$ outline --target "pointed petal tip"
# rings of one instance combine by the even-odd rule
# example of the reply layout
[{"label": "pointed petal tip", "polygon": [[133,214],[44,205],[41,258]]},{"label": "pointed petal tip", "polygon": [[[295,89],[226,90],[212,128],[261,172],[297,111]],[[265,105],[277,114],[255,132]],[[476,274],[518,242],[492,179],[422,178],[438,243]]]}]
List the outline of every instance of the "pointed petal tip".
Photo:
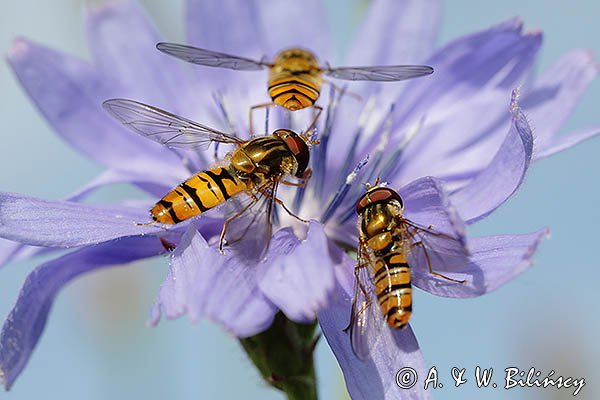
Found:
[{"label": "pointed petal tip", "polygon": [[18,36],[13,41],[11,46],[6,55],[6,57],[9,62],[21,59],[28,53],[31,47],[30,41],[24,37]]},{"label": "pointed petal tip", "polygon": [[533,255],[542,241],[551,237],[551,233],[549,228],[548,227],[544,227],[539,231],[539,235],[537,238],[537,240],[532,243],[528,250],[525,254],[523,258],[526,259],[530,259]]},{"label": "pointed petal tip", "polygon": [[516,16],[503,22],[502,22],[495,26],[495,30],[500,31],[505,31],[517,33],[524,36],[532,39],[540,43],[543,38],[543,30],[536,28],[524,30],[524,20],[520,16]]},{"label": "pointed petal tip", "polygon": [[514,16],[514,17],[507,19],[509,20],[504,21],[497,25],[497,27],[501,30],[505,30],[521,32],[523,28],[524,24],[524,23],[523,19],[519,16]]},{"label": "pointed petal tip", "polygon": [[538,40],[544,39],[543,38],[544,33],[542,29],[536,28],[532,29],[530,29],[525,32],[524,33],[525,36]]},{"label": "pointed petal tip", "polygon": [[587,48],[578,48],[571,51],[570,54],[574,54],[578,55],[581,59],[582,64],[590,65],[594,69],[596,73],[600,72],[600,61],[598,61],[594,50]]},{"label": "pointed petal tip", "polygon": [[535,263],[532,259],[533,255],[537,250],[542,241],[550,237],[550,229],[547,227],[545,227],[540,230],[537,233],[538,236],[536,238],[529,246],[522,256],[520,265],[526,267],[530,267]]},{"label": "pointed petal tip", "polygon": [[153,328],[157,326],[160,321],[162,314],[160,309],[160,305],[156,302],[151,309],[149,317],[146,321],[145,325],[148,327]]}]

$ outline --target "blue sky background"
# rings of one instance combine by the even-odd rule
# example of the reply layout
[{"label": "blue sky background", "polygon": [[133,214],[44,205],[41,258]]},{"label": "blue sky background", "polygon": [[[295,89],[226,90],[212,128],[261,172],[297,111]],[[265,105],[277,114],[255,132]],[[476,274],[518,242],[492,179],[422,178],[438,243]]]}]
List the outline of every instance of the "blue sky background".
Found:
[{"label": "blue sky background", "polygon": [[[597,244],[600,215],[600,191],[598,183],[600,140],[595,140],[533,165],[518,194],[489,218],[470,229],[472,234],[526,233],[548,225],[553,233],[536,254],[534,268],[498,291],[478,299],[448,300],[417,292],[412,323],[428,363],[436,366],[446,387],[436,391],[435,399],[487,398],[558,399],[570,398],[571,389],[475,389],[472,381],[457,389],[450,386],[449,371],[452,366],[465,367],[470,374],[475,366],[493,367],[497,376],[507,367],[538,367],[544,377],[552,368],[559,375],[586,378],[586,386],[576,398],[600,399],[597,372],[600,367],[600,322],[597,311],[599,272]],[[165,259],[87,275],[70,285],[58,298],[41,341],[28,366],[9,395],[11,399],[84,399],[129,398],[162,399],[234,398],[279,399],[283,396],[265,387],[237,344],[216,326],[205,321],[193,326],[185,319],[161,324],[156,329],[145,327],[147,312],[167,271]],[[101,169],[69,148],[54,135],[18,86],[5,62],[0,64],[0,118],[1,124],[0,190],[58,199],[75,190],[97,174]],[[519,14],[528,29],[543,29],[544,43],[537,67],[541,71],[569,49],[582,46],[600,54],[600,3],[592,0],[544,0],[488,2],[448,0],[439,44]],[[6,53],[14,36],[23,35],[61,50],[88,57],[81,21],[81,0],[56,0],[49,2],[22,0],[18,2],[4,2],[0,20],[0,51]],[[182,41],[182,1],[143,1],[169,40]],[[6,316],[26,275],[37,263],[19,261],[0,270],[0,315]],[[343,398],[343,383],[335,361],[324,340],[318,348],[317,361],[323,399]],[[347,37],[359,20],[362,1],[333,0],[327,4],[339,39]],[[564,130],[599,124],[600,81],[594,82]],[[102,194],[107,198],[124,188]]]}]

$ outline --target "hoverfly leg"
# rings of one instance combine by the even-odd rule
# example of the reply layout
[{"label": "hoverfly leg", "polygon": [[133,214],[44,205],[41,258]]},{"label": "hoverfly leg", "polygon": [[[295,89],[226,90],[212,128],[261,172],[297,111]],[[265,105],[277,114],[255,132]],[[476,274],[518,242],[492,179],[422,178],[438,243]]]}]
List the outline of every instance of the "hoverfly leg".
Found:
[{"label": "hoverfly leg", "polygon": [[411,247],[417,247],[417,246],[422,248],[425,256],[428,267],[429,273],[437,277],[442,278],[455,283],[465,284],[468,280],[460,280],[454,279],[437,272],[433,271],[429,255],[426,250],[423,242],[419,241],[411,244]]},{"label": "hoverfly leg", "polygon": [[254,137],[253,115],[253,113],[256,109],[263,108],[272,107],[276,106],[276,104],[271,102],[272,103],[264,103],[252,106],[249,111],[249,129],[250,139],[253,139]]},{"label": "hoverfly leg", "polygon": [[295,214],[290,210],[288,208],[283,201],[275,197],[272,199],[283,208],[289,215],[293,217],[299,221],[304,223],[308,223],[309,221],[304,219],[300,217]]},{"label": "hoverfly leg", "polygon": [[322,106],[314,105],[314,103],[311,107],[316,110],[315,116],[314,116],[312,121],[308,128],[304,130],[305,133],[310,136],[310,133],[315,126],[317,121],[321,114],[323,110]]},{"label": "hoverfly leg", "polygon": [[308,168],[302,175],[300,178],[306,182],[311,178],[312,174],[312,169]]},{"label": "hoverfly leg", "polygon": [[304,187],[306,186],[306,182],[293,182],[285,180],[282,180],[280,183],[284,185],[298,187]]},{"label": "hoverfly leg", "polygon": [[258,201],[258,197],[252,196],[253,200],[251,201],[241,209],[233,215],[226,220],[223,225],[219,240],[219,252],[223,255],[225,254],[223,249],[224,247],[225,237],[228,225],[234,220],[242,215],[244,212]]},{"label": "hoverfly leg", "polygon": [[309,180],[312,175],[312,171],[310,168],[305,171],[301,177],[297,177],[300,182],[293,182],[286,180],[282,180],[280,183],[285,185],[297,187],[305,187],[307,184]]}]

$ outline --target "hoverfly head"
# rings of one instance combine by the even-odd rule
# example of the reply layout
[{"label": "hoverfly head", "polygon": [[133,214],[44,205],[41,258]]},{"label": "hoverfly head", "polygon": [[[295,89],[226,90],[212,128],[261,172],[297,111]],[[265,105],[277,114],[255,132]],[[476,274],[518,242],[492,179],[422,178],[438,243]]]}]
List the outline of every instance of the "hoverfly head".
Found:
[{"label": "hoverfly head", "polygon": [[356,211],[360,216],[365,210],[373,205],[381,203],[397,202],[397,204],[402,211],[404,208],[403,202],[399,194],[394,190],[379,183],[379,179],[378,179],[375,186],[371,186],[370,184],[366,183],[368,186],[367,192],[359,199],[356,205]]},{"label": "hoverfly head", "polygon": [[288,129],[279,129],[272,133],[283,140],[288,148],[294,156],[297,162],[298,167],[295,173],[295,177],[302,177],[308,166],[310,158],[310,152],[308,143],[303,137]]}]

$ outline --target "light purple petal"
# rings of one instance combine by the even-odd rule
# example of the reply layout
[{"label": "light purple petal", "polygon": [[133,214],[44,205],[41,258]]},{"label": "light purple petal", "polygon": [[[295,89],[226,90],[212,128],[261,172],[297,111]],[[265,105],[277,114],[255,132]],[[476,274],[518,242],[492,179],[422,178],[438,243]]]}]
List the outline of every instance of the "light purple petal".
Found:
[{"label": "light purple petal", "polygon": [[[356,34],[348,56],[344,64],[349,66],[378,65],[407,65],[422,64],[432,53],[441,23],[442,6],[440,0],[379,0],[371,2],[365,18]],[[403,90],[406,84],[402,83],[363,82],[354,82],[348,86],[348,90],[365,98],[376,96],[379,109],[387,109]],[[344,104],[344,107],[356,106],[357,101],[353,100],[351,104]],[[340,80],[337,84],[344,85]]]},{"label": "light purple petal", "polygon": [[216,51],[225,52],[229,54],[237,55],[259,59],[265,55],[263,25],[257,22],[258,14],[257,7],[257,1],[253,0],[244,1],[226,0],[216,2],[203,0],[186,0],[186,19],[187,39],[189,44]]},{"label": "light purple petal", "polygon": [[577,130],[564,135],[556,136],[546,143],[542,151],[540,151],[536,148],[533,155],[534,159],[536,160],[544,158],[554,154],[558,152],[566,150],[584,141],[597,136],[600,132],[600,127],[596,126],[596,127]]},{"label": "light purple petal", "polygon": [[189,175],[178,156],[167,148],[142,137],[130,131],[112,119],[103,109],[101,105],[104,100],[113,96],[114,91],[108,87],[104,79],[93,66],[84,61],[54,51],[22,38],[16,39],[8,56],[8,60],[23,88],[57,133],[71,145],[91,158],[107,166],[146,174],[151,170],[157,181],[172,178],[182,179]]},{"label": "light purple petal", "polygon": [[290,229],[281,230],[275,234],[271,243],[271,249],[290,249],[281,254],[274,254],[267,259],[267,270],[260,280],[259,286],[263,292],[288,318],[301,323],[314,321],[317,311],[325,305],[334,287],[334,274],[335,262],[329,252],[329,244],[322,225],[315,221],[311,221],[306,239],[300,242]]},{"label": "light purple petal", "polygon": [[209,246],[205,240],[197,231],[192,223],[171,257],[169,274],[161,287],[159,297],[151,313],[151,324],[157,324],[162,312],[169,320],[187,314],[193,322],[203,316],[220,324],[237,337],[247,337],[265,330],[272,322],[277,309],[263,294],[258,287],[256,265],[247,265],[232,255],[221,255],[216,248]]},{"label": "light purple petal", "polygon": [[[371,353],[371,359],[364,361],[359,360],[354,354],[350,344],[350,337],[344,330],[350,322],[354,280],[353,269],[355,265],[355,261],[346,256],[344,265],[339,265],[335,270],[337,280],[336,291],[327,306],[318,313],[318,319],[322,330],[343,372],[348,392],[353,400],[390,399],[406,399],[421,400],[430,398],[430,391],[423,391],[423,379],[426,375],[426,366],[415,336],[409,326],[405,329],[393,331],[385,325],[383,333]],[[412,389],[402,389],[396,385],[396,373],[403,367],[409,367],[416,370],[419,380]]]},{"label": "light purple petal", "polygon": [[180,182],[173,179],[167,182],[156,182],[150,174],[140,174],[126,171],[112,170],[106,170],[99,175],[87,184],[82,187],[68,197],[67,200],[77,202],[82,201],[95,191],[106,186],[122,183],[127,183],[135,185],[145,190],[155,196],[160,197],[167,193]]},{"label": "light purple petal", "polygon": [[[541,33],[535,32],[522,34],[522,21],[514,19],[483,31],[457,39],[439,50],[426,62],[437,70],[430,78],[413,80],[399,101],[394,113],[394,123],[403,121],[406,115],[411,114],[416,121],[423,115],[431,116],[436,112],[443,112],[444,108],[459,101],[472,101],[471,95],[479,96],[487,94],[487,91],[503,89],[507,94],[523,80],[529,70],[541,44]],[[498,104],[503,106],[504,98],[499,97]]]},{"label": "light purple petal", "polygon": [[302,1],[288,0],[262,0],[257,3],[258,19],[257,24],[268,29],[265,39],[267,48],[269,52],[268,56],[273,56],[278,52],[286,48],[299,46],[313,51],[320,62],[332,61],[334,54],[333,40],[325,10],[321,0],[306,0]]},{"label": "light purple petal", "polygon": [[433,276],[425,271],[412,271],[412,277],[414,285],[425,291],[439,296],[464,298],[465,297],[476,297],[495,290],[526,270],[532,265],[531,258],[541,240],[548,236],[549,232],[546,228],[535,233],[519,235],[507,235],[473,238],[469,240],[469,247],[471,251],[470,264],[457,266],[453,271],[444,271],[456,279],[467,279],[466,284],[453,283]]},{"label": "light purple petal", "polygon": [[[131,183],[143,186],[148,191],[154,193],[157,197],[162,195],[168,191],[170,187],[159,185],[154,182],[146,182],[148,175],[142,176],[127,172],[111,170],[106,170],[96,178],[67,198],[66,200],[70,202],[80,202],[96,190],[105,186],[117,183]],[[25,245],[21,243],[0,239],[0,267],[1,267],[12,261],[18,261],[30,258],[53,251],[52,248],[48,248]]]},{"label": "light purple petal", "polygon": [[[424,124],[406,151],[394,177],[396,182],[406,182],[420,176],[438,173],[430,168],[438,160],[443,160],[453,151],[458,152],[471,147],[477,148],[482,139],[488,138],[490,130],[494,132],[497,125],[505,122],[506,102],[512,90],[525,81],[541,43],[541,33],[535,32],[522,34],[520,21],[513,20],[487,30],[459,39],[441,49],[426,63],[434,67],[437,72],[426,78],[413,80],[408,83],[406,89],[397,100],[393,115],[390,145],[399,142],[403,136],[423,119]],[[480,151],[471,154],[471,163],[483,166],[492,159],[487,147],[481,147]],[[369,146],[373,146],[380,140],[375,137]],[[502,133],[498,132],[497,144],[501,142]]]},{"label": "light purple petal", "polygon": [[[394,171],[388,175],[393,182],[401,182],[420,176],[425,172],[429,175],[437,177],[444,180],[448,186],[459,187],[487,166],[502,143],[510,123],[507,113],[510,95],[505,96],[505,92],[489,91],[468,101],[458,101],[444,113],[438,113],[436,121],[428,116],[424,117],[422,125],[417,125],[412,128],[417,132],[413,143],[407,147]],[[488,115],[490,110],[501,111],[501,116],[496,121],[488,120],[485,127],[482,126],[482,115]],[[428,145],[424,139],[429,137],[434,145]],[[505,100],[502,107],[498,107],[501,97]],[[421,153],[416,156],[415,152]]]},{"label": "light purple petal", "polygon": [[134,0],[120,0],[89,7],[86,26],[91,51],[96,64],[105,75],[118,85],[121,90],[116,97],[127,97],[158,106],[169,107],[170,112],[183,113],[190,107],[187,95],[192,93],[189,86],[193,86],[180,61],[159,52],[155,47],[157,43],[164,40],[155,27],[144,9]]},{"label": "light purple petal", "polygon": [[582,95],[599,73],[598,63],[591,52],[584,50],[575,50],[565,55],[545,72],[522,97],[521,106],[536,129],[536,151],[543,152],[557,134],[578,103]]},{"label": "light purple petal", "polygon": [[[157,225],[149,226],[140,226],[136,224],[150,222],[148,210],[141,208],[133,208],[120,205],[106,206],[84,204],[66,201],[50,201],[6,193],[0,193],[0,237],[30,245],[67,248],[98,243],[121,237],[166,232],[166,228]],[[221,220],[202,217],[205,221],[201,224],[205,232],[209,236],[219,231],[222,224]]]},{"label": "light purple petal", "polygon": [[416,180],[401,188],[399,192],[403,200],[405,208],[405,216],[412,221],[426,227],[430,225],[436,230],[450,235],[456,238],[462,243],[466,243],[466,231],[464,223],[461,219],[456,209],[450,202],[439,181],[431,177],[425,177]]},{"label": "light purple petal", "polygon": [[[242,1],[228,0],[215,2],[202,0],[186,0],[186,29],[188,44],[198,47],[259,60],[269,54],[265,44],[263,26],[258,22],[259,14],[258,10],[259,4],[256,0]],[[270,101],[267,92],[267,71],[249,72],[199,66],[193,65],[193,69],[202,87],[202,92],[218,92],[222,98],[224,110],[242,138],[246,133],[248,124],[248,111],[251,106]],[[211,96],[201,96],[196,100],[202,102],[207,110],[211,110],[210,119],[206,118],[205,112],[199,120],[207,124],[214,123],[216,128],[231,130],[228,125],[218,126],[223,122],[222,113]],[[230,84],[235,79],[236,85]]]},{"label": "light purple petal", "polygon": [[155,237],[131,237],[84,248],[43,264],[35,269],[27,278],[15,305],[6,320],[0,334],[0,379],[7,390],[11,387],[17,377],[26,364],[42,333],[54,299],[60,290],[73,279],[85,273],[99,269],[127,263],[140,259],[155,256],[165,252],[164,248],[159,239]]},{"label": "light purple petal", "polygon": [[431,54],[440,27],[441,13],[441,5],[439,0],[379,0],[371,2],[365,18],[359,28],[347,58],[346,63],[351,66],[413,64],[420,63]]},{"label": "light purple petal", "polygon": [[502,145],[489,165],[474,178],[469,184],[458,191],[451,196],[451,201],[457,208],[462,219],[469,223],[473,223],[487,216],[507,200],[519,187],[529,166],[533,149],[533,137],[531,129],[524,114],[514,102],[513,107],[512,125]]}]

